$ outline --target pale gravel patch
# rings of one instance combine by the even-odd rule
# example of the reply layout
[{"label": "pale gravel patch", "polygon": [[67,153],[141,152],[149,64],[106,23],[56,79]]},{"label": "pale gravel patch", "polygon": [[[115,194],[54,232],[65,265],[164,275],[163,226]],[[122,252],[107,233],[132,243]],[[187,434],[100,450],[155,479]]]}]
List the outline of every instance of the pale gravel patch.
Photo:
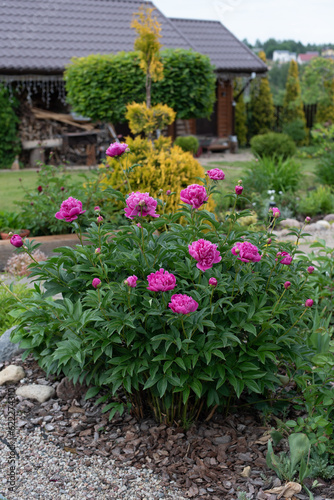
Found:
[{"label": "pale gravel patch", "polygon": [[[80,456],[70,452],[66,452],[52,441],[50,435],[43,436],[40,428],[36,427],[32,433],[16,427],[16,447],[19,457],[16,462],[16,484],[17,490],[13,493],[7,491],[7,480],[9,469],[8,462],[9,448],[0,440],[0,493],[4,495],[7,500],[40,499],[47,500],[91,499],[102,500],[106,499],[133,500],[186,500],[181,491],[173,488],[173,481],[170,488],[162,484],[162,479],[148,469],[138,469],[134,467],[116,467],[112,459],[99,456]],[[3,440],[7,435],[5,418],[1,410],[0,425],[0,434]]]}]

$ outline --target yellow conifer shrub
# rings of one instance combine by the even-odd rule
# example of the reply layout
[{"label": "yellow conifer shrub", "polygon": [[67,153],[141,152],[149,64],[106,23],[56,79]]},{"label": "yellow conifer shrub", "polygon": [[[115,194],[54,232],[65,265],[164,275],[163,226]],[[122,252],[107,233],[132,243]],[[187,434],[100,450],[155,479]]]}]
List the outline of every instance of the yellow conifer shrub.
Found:
[{"label": "yellow conifer shrub", "polygon": [[[153,142],[138,137],[134,139],[126,138],[126,142],[129,146],[130,152],[121,158],[121,161],[114,158],[107,158],[107,165],[112,168],[111,174],[101,179],[105,186],[111,186],[125,194],[129,192],[122,170],[122,162],[127,162],[127,167],[137,163],[141,164],[133,170],[129,176],[129,180],[132,191],[148,192],[153,197],[161,197],[160,190],[163,190],[163,199],[167,202],[166,211],[176,211],[180,202],[180,191],[191,184],[203,184],[196,178],[205,176],[205,170],[195,158],[189,153],[183,151],[180,147],[171,145],[171,138],[161,137]],[[204,209],[213,210],[214,204],[210,197],[208,204],[204,204]],[[165,193],[168,189],[176,194],[167,197]]]}]

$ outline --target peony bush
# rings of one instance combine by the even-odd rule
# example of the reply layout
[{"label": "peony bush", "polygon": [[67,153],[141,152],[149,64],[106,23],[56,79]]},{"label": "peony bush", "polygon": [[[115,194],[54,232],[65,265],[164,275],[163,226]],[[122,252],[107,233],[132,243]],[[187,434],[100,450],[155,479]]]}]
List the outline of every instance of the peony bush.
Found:
[{"label": "peony bush", "polygon": [[[112,417],[116,411],[122,413],[126,404],[137,418],[151,412],[159,422],[170,424],[176,422],[185,427],[195,420],[210,415],[218,408],[228,407],[232,400],[246,394],[266,394],[281,385],[280,371],[282,366],[302,364],[313,306],[312,289],[308,283],[310,277],[309,262],[293,243],[279,243],[271,231],[279,218],[268,212],[268,229],[252,233],[238,224],[238,219],[250,215],[247,210],[237,213],[234,208],[222,224],[217,221],[214,214],[206,209],[217,183],[224,182],[224,174],[215,171],[213,175],[201,179],[202,185],[194,183],[179,191],[178,210],[165,214],[162,199],[156,199],[147,192],[131,191],[125,196],[119,191],[113,190],[114,195],[124,208],[124,220],[131,219],[131,225],[123,225],[115,232],[110,224],[104,221],[103,212],[96,207],[99,217],[92,216],[88,228],[82,234],[81,226],[87,227],[88,210],[85,214],[79,200],[67,199],[56,215],[78,232],[82,243],[74,248],[64,247],[57,249],[57,255],[44,262],[31,264],[31,275],[36,281],[34,295],[19,304],[19,323],[12,340],[22,342],[26,356],[31,352],[46,373],[63,373],[75,382],[86,382],[90,387],[85,398],[100,395],[98,401]],[[18,251],[32,255],[39,245],[26,239],[21,247],[12,236]],[[242,199],[241,183],[230,195],[237,202],[238,197]],[[47,298],[62,293],[62,298],[52,301]],[[127,163],[128,152],[118,159]],[[298,241],[303,232],[303,227],[296,235]]]}]

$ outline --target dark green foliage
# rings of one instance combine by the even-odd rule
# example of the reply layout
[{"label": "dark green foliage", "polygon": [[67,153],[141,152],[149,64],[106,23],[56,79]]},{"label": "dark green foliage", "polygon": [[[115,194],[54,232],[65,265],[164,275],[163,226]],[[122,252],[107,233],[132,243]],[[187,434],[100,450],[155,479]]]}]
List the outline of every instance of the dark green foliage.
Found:
[{"label": "dark green foliage", "polygon": [[334,151],[330,151],[322,154],[320,157],[316,166],[316,174],[319,179],[322,183],[327,185],[334,186]]},{"label": "dark green foliage", "polygon": [[252,152],[256,155],[260,157],[264,157],[282,156],[285,158],[287,158],[294,155],[296,151],[296,146],[294,142],[287,134],[281,133],[269,132],[271,133],[261,134],[256,136],[251,139],[251,146]]},{"label": "dark green foliage", "polygon": [[[275,112],[273,100],[268,79],[267,77],[260,76],[253,80],[250,86],[250,100],[248,108],[248,128],[250,137],[260,134],[266,133],[273,129],[275,118]],[[266,62],[265,56],[263,52],[259,52],[258,56],[265,62]]]},{"label": "dark green foliage", "polygon": [[[126,105],[133,102],[144,102],[146,97],[145,84],[145,76],[140,66],[139,54],[134,52],[126,53],[122,52],[116,55],[92,55],[82,58],[75,58],[65,71],[65,77],[68,101],[76,112],[89,117],[95,121],[99,120],[114,123],[125,122]],[[161,52],[161,58],[164,68],[164,78],[160,81],[152,82],[152,105],[160,103],[166,104],[175,111],[180,119],[208,117],[212,112],[215,99],[215,73],[208,57],[195,52],[181,49],[169,49]]]},{"label": "dark green foliage", "polygon": [[328,186],[319,186],[317,189],[309,192],[306,197],[300,199],[298,207],[298,211],[302,214],[311,216],[319,214],[328,214],[333,213],[334,209],[334,196],[330,187]]},{"label": "dark green foliage", "polygon": [[307,135],[305,127],[305,123],[302,119],[298,119],[293,121],[292,121],[283,125],[283,133],[287,134],[296,144],[300,144],[304,142],[306,138]]},{"label": "dark green foliage", "polygon": [[15,112],[15,110],[18,104],[15,98],[11,99],[8,90],[0,84],[0,168],[10,168],[16,156],[20,151],[20,144],[18,136],[18,126],[19,120]]},{"label": "dark green foliage", "polygon": [[28,288],[24,285],[20,284],[14,286],[13,283],[8,287],[9,291],[0,285],[0,336],[8,329],[15,324],[15,319],[9,313],[16,307],[17,303],[16,298],[9,292],[11,291],[21,300],[25,298],[31,297],[32,293],[32,289]]},{"label": "dark green foliage", "polygon": [[277,193],[290,191],[293,192],[298,189],[301,179],[301,166],[299,162],[291,158],[285,159],[281,156],[279,157],[265,157],[253,162],[243,179],[246,190],[252,191],[256,193],[265,193],[269,190],[273,190]]},{"label": "dark green foliage", "polygon": [[199,148],[199,143],[198,139],[194,136],[178,136],[174,142],[174,144],[180,147],[185,152],[190,152],[195,155],[197,152]]}]

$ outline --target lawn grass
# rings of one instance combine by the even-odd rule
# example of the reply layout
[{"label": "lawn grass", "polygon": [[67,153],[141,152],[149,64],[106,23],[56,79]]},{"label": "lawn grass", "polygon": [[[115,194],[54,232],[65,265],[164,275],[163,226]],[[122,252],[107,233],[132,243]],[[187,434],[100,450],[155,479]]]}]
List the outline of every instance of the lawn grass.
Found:
[{"label": "lawn grass", "polygon": [[[32,170],[21,170],[19,171],[12,171],[0,172],[0,211],[8,210],[9,211],[17,211],[20,209],[16,202],[22,201],[26,196],[25,190],[29,191],[33,191],[37,188],[38,182],[38,175],[36,171]],[[67,171],[71,178],[84,181],[81,177],[80,179],[80,174],[84,173],[88,176],[93,174],[89,170],[79,171]],[[18,180],[21,179],[21,182]]]}]

